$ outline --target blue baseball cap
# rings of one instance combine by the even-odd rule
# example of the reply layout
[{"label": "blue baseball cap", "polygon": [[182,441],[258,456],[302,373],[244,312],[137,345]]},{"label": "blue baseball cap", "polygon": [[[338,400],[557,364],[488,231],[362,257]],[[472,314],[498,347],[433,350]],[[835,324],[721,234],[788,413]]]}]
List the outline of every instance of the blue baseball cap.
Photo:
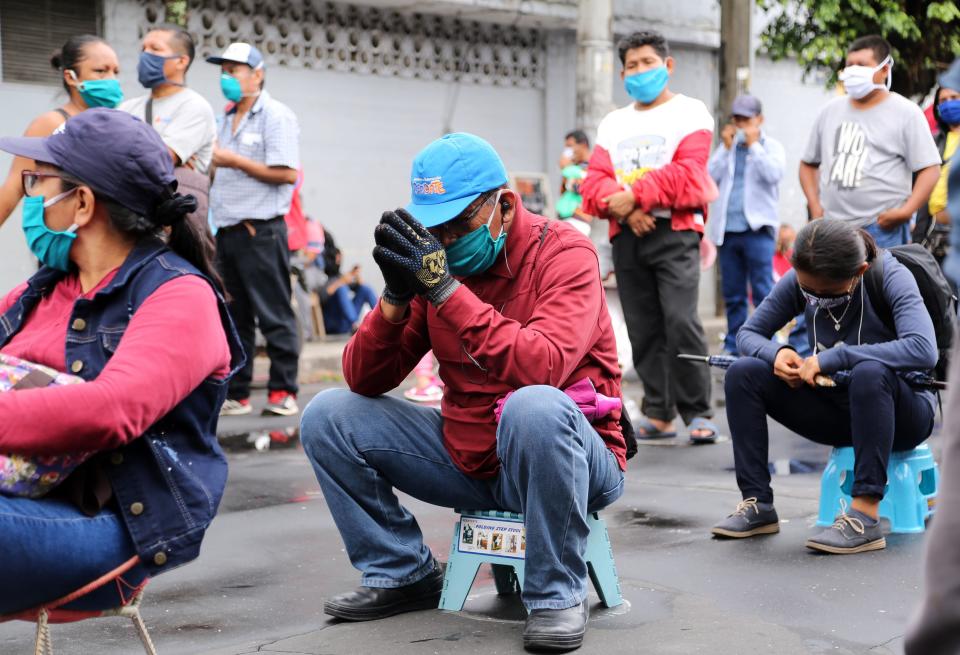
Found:
[{"label": "blue baseball cap", "polygon": [[507,172],[500,157],[488,142],[474,135],[466,133],[450,133],[431,143],[415,157],[411,172],[411,201],[405,209],[426,227],[434,227],[453,219],[483,193],[507,184]]},{"label": "blue baseball cap", "polygon": [[102,195],[115,201],[141,216],[150,216],[162,195],[171,189],[175,180],[172,161],[166,146],[154,128],[128,113],[109,108],[92,108],[70,118],[64,123],[62,131],[47,137],[12,137],[0,138],[0,150],[56,166]]},{"label": "blue baseball cap", "polygon": [[261,52],[254,46],[245,42],[234,42],[229,45],[220,56],[213,56],[207,57],[206,62],[213,64],[220,65],[226,62],[231,62],[245,64],[254,69],[262,67],[264,60]]}]

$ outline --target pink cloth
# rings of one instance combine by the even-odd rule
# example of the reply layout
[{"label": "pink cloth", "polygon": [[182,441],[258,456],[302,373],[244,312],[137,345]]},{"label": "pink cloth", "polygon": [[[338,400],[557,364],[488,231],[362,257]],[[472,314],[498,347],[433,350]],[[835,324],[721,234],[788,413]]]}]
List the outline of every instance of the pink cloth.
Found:
[{"label": "pink cloth", "polygon": [[[84,384],[21,390],[0,395],[0,453],[39,455],[114,449],[140,436],[151,425],[171,410],[209,376],[224,377],[229,371],[230,353],[214,294],[208,283],[197,276],[183,276],[165,283],[146,299],[134,314],[114,354],[97,378]],[[77,275],[66,276],[35,308],[20,330],[0,352],[68,372],[65,351],[67,326],[74,303],[81,297],[90,298],[114,278],[115,270],[90,291],[83,295]],[[0,313],[5,312],[26,289],[22,284],[0,301]]]},{"label": "pink cloth", "polygon": [[434,364],[434,359],[432,351],[428,351],[421,359],[415,367],[413,371],[416,376],[433,376]]},{"label": "pink cloth", "polygon": [[[593,423],[615,411],[620,410],[622,406],[622,400],[618,398],[613,398],[597,393],[592,382],[589,378],[584,378],[563,390],[578,406],[589,422]],[[498,423],[499,423],[505,403],[514,392],[510,392],[496,401],[494,412]]]}]

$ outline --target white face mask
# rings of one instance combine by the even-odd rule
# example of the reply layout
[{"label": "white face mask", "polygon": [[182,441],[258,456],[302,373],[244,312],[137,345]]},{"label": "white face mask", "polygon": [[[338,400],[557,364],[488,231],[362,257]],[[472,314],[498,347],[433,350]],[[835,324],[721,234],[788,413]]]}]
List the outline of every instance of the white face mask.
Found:
[{"label": "white face mask", "polygon": [[570,147],[565,147],[562,153],[563,158],[568,159],[572,159],[574,155],[574,150]]},{"label": "white face mask", "polygon": [[[863,98],[876,89],[890,89],[892,82],[892,72],[893,60],[889,55],[878,66],[872,67],[855,65],[846,67],[839,75],[839,79],[843,82],[847,94],[858,100]],[[890,67],[884,84],[874,84],[873,79],[874,74],[888,64]]]}]

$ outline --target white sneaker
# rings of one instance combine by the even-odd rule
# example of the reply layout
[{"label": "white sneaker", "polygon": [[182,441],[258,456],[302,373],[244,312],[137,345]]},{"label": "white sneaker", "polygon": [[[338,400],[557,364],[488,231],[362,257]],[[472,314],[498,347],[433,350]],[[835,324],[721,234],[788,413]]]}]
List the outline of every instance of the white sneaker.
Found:
[{"label": "white sneaker", "polygon": [[220,416],[237,416],[250,414],[252,411],[252,407],[248,399],[239,400],[227,399],[223,404],[220,411]]},{"label": "white sneaker", "polygon": [[295,395],[285,392],[270,392],[267,403],[262,411],[262,415],[293,416],[300,412],[297,404]]}]

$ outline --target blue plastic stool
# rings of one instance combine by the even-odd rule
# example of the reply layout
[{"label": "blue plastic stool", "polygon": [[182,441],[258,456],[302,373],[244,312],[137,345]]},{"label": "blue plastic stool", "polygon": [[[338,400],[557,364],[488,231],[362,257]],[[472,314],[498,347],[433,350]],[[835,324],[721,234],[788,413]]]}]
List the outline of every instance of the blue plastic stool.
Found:
[{"label": "blue plastic stool", "polygon": [[[891,452],[887,470],[888,480],[884,496],[879,507],[879,514],[890,521],[891,531],[895,533],[920,533],[925,531],[925,520],[933,514],[939,481],[939,470],[928,445],[922,444],[912,451]],[[854,464],[854,451],[852,447],[833,449],[821,479],[821,491],[817,526],[824,527],[831,526],[840,510],[841,498],[850,506]]]},{"label": "blue plastic stool", "polygon": [[[526,542],[522,514],[508,512],[476,510],[456,510],[461,516],[455,526],[439,607],[441,610],[456,611],[462,610],[481,563],[491,563],[497,594],[517,593],[522,589],[524,577]],[[585,556],[589,575],[602,603],[607,607],[615,607],[623,603],[611,546],[605,522],[594,512],[588,516],[587,522],[590,529]]]}]

